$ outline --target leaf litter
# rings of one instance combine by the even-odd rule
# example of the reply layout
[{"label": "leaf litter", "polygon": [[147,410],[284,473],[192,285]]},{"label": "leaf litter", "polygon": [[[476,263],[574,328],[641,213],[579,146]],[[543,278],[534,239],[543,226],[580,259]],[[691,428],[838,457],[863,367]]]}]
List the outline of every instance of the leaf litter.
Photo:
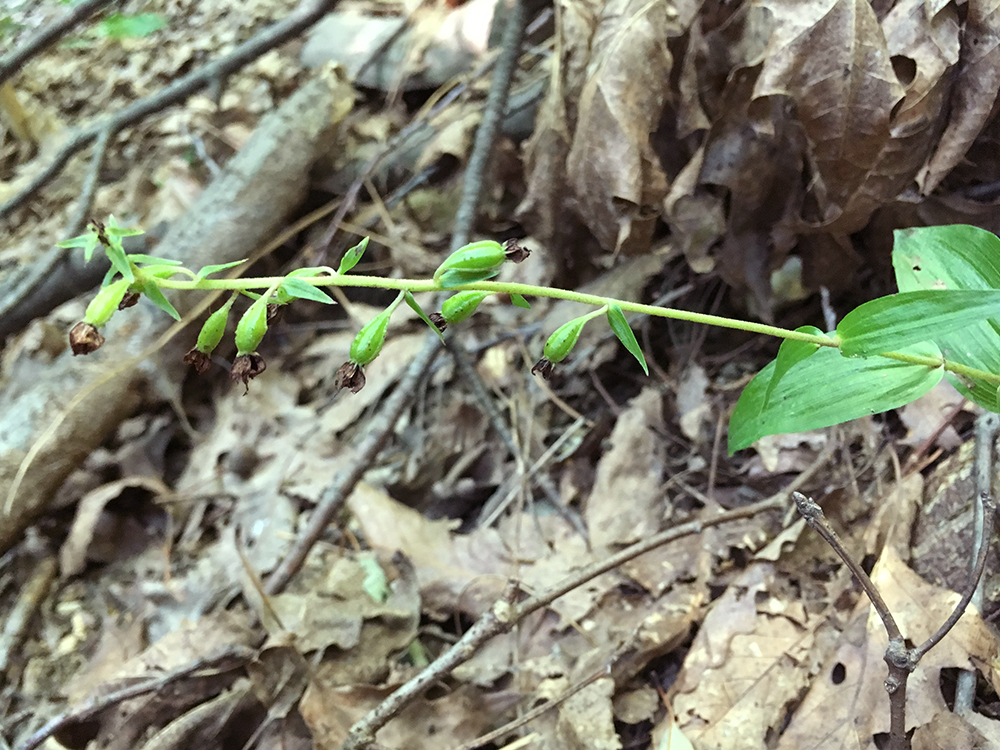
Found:
[{"label": "leaf litter", "polygon": [[[806,470],[829,442],[869,444],[879,436],[871,423],[842,435],[801,435],[758,445],[754,461],[720,466],[722,487],[704,483],[727,381],[701,362],[669,363],[658,385],[628,392],[614,382],[605,400],[617,408],[608,425],[586,419],[583,442],[543,467],[562,483],[553,499],[524,479],[525,467],[568,422],[553,398],[518,377],[521,341],[493,341],[491,326],[473,320],[467,342],[485,346],[481,365],[511,416],[522,456],[509,457],[451,367],[440,368],[391,439],[393,447],[352,494],[340,529],[330,529],[288,591],[265,597],[259,579],[275,568],[335,473],[347,465],[370,414],[423,341],[412,320],[400,321],[358,398],[332,396],[329,379],[352,339],[345,331],[302,337],[243,395],[214,393],[197,426],[205,432],[164,489],[124,451],[97,461],[63,495],[79,505],[41,635],[25,645],[18,692],[4,691],[3,707],[37,706],[40,715],[235,645],[259,649],[246,671],[202,674],[65,736],[67,746],[134,747],[150,726],[216,742],[233,722],[190,728],[190,712],[256,717],[259,742],[338,748],[350,726],[493,604],[510,575],[530,594],[672,524],[699,519],[740,503],[743,477],[758,497],[774,479]],[[619,296],[639,298],[668,264],[681,257],[694,275],[716,271],[767,318],[789,301],[771,272],[791,268],[807,288],[842,286],[860,259],[849,238],[879,213],[891,224],[960,170],[969,147],[994,120],[997,12],[987,3],[862,2],[635,3],[562,3],[557,15],[551,83],[525,150],[523,184],[503,184],[494,198],[512,208],[549,260],[534,273],[561,281],[564,269]],[[638,727],[662,747],[869,747],[886,726],[882,629],[833,556],[803,527],[760,517],[662,546],[580,586],[494,641],[380,732],[378,741],[392,747],[458,746],[604,669],[607,673],[526,728],[536,744],[552,748],[621,747],[627,728]],[[153,3],[171,21],[147,39],[99,43],[92,70],[65,49],[18,84],[35,146],[44,154],[72,122],[150,92],[209,50],[224,50],[291,4],[259,1],[234,15],[227,3]],[[155,176],[151,183],[135,173],[99,190],[97,205],[164,220],[175,217],[256,123],[305,74],[285,50],[267,55],[231,81],[218,104],[202,96],[129,134],[125,155]],[[840,488],[859,481],[852,466],[815,483],[856,550],[876,557],[874,576],[908,637],[919,641],[945,617],[957,594],[919,578],[909,566],[908,522],[919,504],[861,469],[872,489],[854,496]],[[996,718],[952,719],[938,686],[941,670],[975,667],[996,686],[996,637],[972,611],[913,675],[909,717],[920,736],[991,736]],[[434,253],[399,249],[432,246],[451,223],[446,185],[383,213],[397,242],[387,257],[409,275],[434,268]],[[374,84],[392,93],[439,74],[426,65],[450,13],[437,5],[414,23],[399,52],[406,65]],[[463,512],[434,520],[420,510],[461,495],[480,500],[510,476],[521,482],[519,501],[494,527],[475,526]],[[2,258],[18,260],[55,237],[80,174],[75,166],[45,194],[54,222],[21,225]],[[414,166],[464,158],[476,111],[460,103],[412,158]],[[592,417],[589,371],[599,380],[622,360],[592,332],[586,356],[557,396]],[[370,111],[343,136],[359,159],[401,121],[400,110]],[[930,434],[944,399],[902,414],[910,442]],[[917,204],[940,221],[980,210],[952,194]],[[102,541],[120,539],[106,525],[125,520],[138,547],[101,554]],[[195,165],[181,157],[193,134],[212,134],[210,159]],[[535,305],[516,325],[574,315],[560,303]],[[384,25],[385,8],[357,6],[364,29]],[[3,176],[2,197],[36,168],[30,164]],[[1000,177],[995,160],[983,159],[982,183]],[[144,490],[145,514],[129,508],[137,488]],[[489,321],[506,320],[503,305],[488,304]],[[491,4],[468,3],[466,13],[490,14]],[[657,235],[663,223],[672,230],[668,249]]]}]

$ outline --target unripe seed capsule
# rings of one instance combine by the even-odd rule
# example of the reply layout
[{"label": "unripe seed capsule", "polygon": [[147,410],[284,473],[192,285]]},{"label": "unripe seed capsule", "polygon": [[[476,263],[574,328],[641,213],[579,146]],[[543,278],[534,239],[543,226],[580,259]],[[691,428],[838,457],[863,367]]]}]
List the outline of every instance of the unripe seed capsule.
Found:
[{"label": "unripe seed capsule", "polygon": [[361,329],[353,341],[350,348],[350,361],[355,364],[363,366],[368,364],[378,356],[383,346],[392,308],[381,313]]},{"label": "unripe seed capsule", "polygon": [[121,279],[101,289],[88,306],[85,315],[84,322],[98,328],[106,324],[113,314],[118,308],[128,289],[130,282],[125,279]]},{"label": "unripe seed capsule", "polygon": [[197,340],[196,349],[206,354],[211,354],[221,341],[226,329],[229,313],[233,302],[231,298],[227,303],[208,317],[201,330]]},{"label": "unripe seed capsule", "polygon": [[470,317],[476,310],[481,302],[489,295],[485,292],[466,291],[457,293],[446,300],[442,305],[441,314],[447,324],[458,324]]},{"label": "unripe seed capsule", "polygon": [[506,255],[502,246],[497,242],[490,240],[484,240],[466,245],[450,255],[438,268],[434,275],[436,280],[446,271],[450,270],[465,271],[482,271],[497,268],[506,261]]},{"label": "unripe seed capsule", "polygon": [[267,330],[267,303],[265,297],[261,297],[248,308],[238,323],[235,336],[235,341],[238,351],[238,356],[255,352]]},{"label": "unripe seed capsule", "polygon": [[583,327],[591,316],[582,316],[564,324],[555,330],[546,342],[543,352],[543,357],[553,363],[557,363],[561,361],[570,353],[577,342]]}]

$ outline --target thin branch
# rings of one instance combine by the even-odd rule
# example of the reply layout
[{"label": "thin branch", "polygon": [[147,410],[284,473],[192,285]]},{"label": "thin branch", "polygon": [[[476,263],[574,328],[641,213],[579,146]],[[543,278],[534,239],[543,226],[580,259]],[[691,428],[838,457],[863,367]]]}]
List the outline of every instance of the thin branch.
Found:
[{"label": "thin branch", "polygon": [[932,648],[946,635],[962,616],[977,590],[984,570],[989,550],[989,537],[992,530],[996,511],[996,504],[993,498],[987,493],[981,493],[979,497],[983,521],[980,534],[976,541],[978,548],[978,555],[967,585],[962,597],[949,617],[934,634],[929,637],[923,644],[911,650],[910,659],[914,666],[924,654]]},{"label": "thin branch", "polygon": [[724,512],[710,518],[681,524],[637,543],[602,561],[596,562],[570,575],[555,585],[517,605],[511,605],[513,594],[518,590],[516,584],[509,584],[506,594],[464,634],[461,639],[416,676],[397,690],[353,726],[344,745],[344,750],[359,750],[370,747],[377,731],[423,693],[426,688],[472,657],[484,643],[503,632],[509,631],[519,621],[593,578],[659,546],[722,524],[751,517],[767,511],[784,509],[787,501],[787,492],[782,492],[772,497],[745,507]]},{"label": "thin branch", "polygon": [[75,724],[92,718],[108,708],[136,697],[160,690],[165,686],[204,670],[211,669],[221,672],[238,668],[253,659],[256,652],[247,646],[229,645],[214,654],[201,658],[158,677],[141,682],[101,696],[94,697],[83,704],[52,719],[26,739],[16,750],[33,750],[43,744],[46,740],[68,724]]},{"label": "thin branch", "polygon": [[82,185],[75,212],[65,231],[67,236],[77,235],[83,228],[91,209],[99,178],[100,172],[111,136],[111,129],[105,129],[97,137],[91,158],[91,163]]},{"label": "thin branch", "polygon": [[456,215],[451,247],[452,253],[467,243],[479,202],[485,173],[507,101],[511,81],[520,50],[526,18],[525,0],[514,0],[507,19],[501,42],[501,52],[496,65],[482,119],[476,133],[473,147],[466,170],[462,196]]},{"label": "thin branch", "polygon": [[349,466],[339,471],[325,490],[307,525],[298,536],[292,548],[268,579],[264,591],[269,595],[280,593],[303,564],[309,552],[339,513],[359,480],[370,467],[384,446],[398,418],[411,403],[411,395],[440,351],[439,338],[431,334],[400,380],[392,394],[385,400],[379,413],[366,427],[367,435],[357,450]]},{"label": "thin branch", "polygon": [[26,62],[52,44],[74,26],[83,21],[106,5],[110,4],[113,0],[84,0],[55,21],[42,29],[29,39],[19,48],[9,52],[0,59],[0,86],[20,70]]},{"label": "thin branch", "polygon": [[792,496],[799,511],[809,526],[818,532],[848,567],[865,591],[883,622],[891,642],[895,640],[902,642],[902,635],[884,600],[868,575],[846,549],[817,503],[799,492],[794,492]]},{"label": "thin branch", "polygon": [[75,132],[59,150],[48,165],[33,179],[27,187],[0,207],[0,220],[28,202],[35,193],[54,179],[66,165],[71,157],[107,131],[110,138],[121,130],[140,121],[149,115],[183,101],[196,92],[238,70],[276,46],[294,37],[313,24],[334,6],[338,0],[303,0],[288,17],[271,25],[238,46],[229,54],[196,70],[167,86],[155,94],[132,103],[107,118]]}]

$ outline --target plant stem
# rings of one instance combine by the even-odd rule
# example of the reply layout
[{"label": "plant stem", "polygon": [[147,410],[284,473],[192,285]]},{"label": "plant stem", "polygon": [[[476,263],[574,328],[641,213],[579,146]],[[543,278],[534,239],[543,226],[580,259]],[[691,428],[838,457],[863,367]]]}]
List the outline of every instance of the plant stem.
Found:
[{"label": "plant stem", "polygon": [[[446,290],[432,280],[402,279],[356,275],[334,275],[335,276],[300,277],[302,281],[318,287],[328,286],[393,289],[414,293],[429,292],[481,291],[499,294],[508,294],[559,299],[599,307],[617,304],[623,311],[714,326],[837,348],[840,343],[839,338],[805,333],[764,324],[701,313],[631,302],[568,290],[517,283],[486,281],[464,285]],[[163,279],[156,282],[163,288],[186,290],[245,290],[272,287],[280,283],[285,277],[259,277],[250,279],[205,279],[198,281]],[[962,376],[1000,385],[1000,375],[939,358],[895,352],[885,352],[878,355],[901,362],[934,368],[939,367]]]}]

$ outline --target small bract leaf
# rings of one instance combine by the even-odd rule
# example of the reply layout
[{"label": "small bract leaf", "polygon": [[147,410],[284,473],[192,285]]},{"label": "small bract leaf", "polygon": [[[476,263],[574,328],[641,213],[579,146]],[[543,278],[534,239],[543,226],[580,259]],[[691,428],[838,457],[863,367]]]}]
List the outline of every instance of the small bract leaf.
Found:
[{"label": "small bract leaf", "polygon": [[[814,353],[791,367],[766,399],[768,387],[773,377],[776,360],[767,365],[743,391],[731,418],[729,432],[729,453],[745,448],[762,436],[798,432],[821,428],[899,407],[923,395],[941,379],[944,368],[905,363],[878,356],[867,358],[844,358],[836,348],[822,347]],[[940,358],[941,352],[932,342],[922,342],[900,350],[909,355]]]},{"label": "small bract leaf", "polygon": [[608,307],[607,314],[607,319],[612,330],[623,345],[638,361],[647,377],[649,373],[642,351],[624,314],[619,305],[613,304]]},{"label": "small bract leaf", "polygon": [[446,290],[487,280],[496,276],[499,274],[499,268],[476,271],[450,270],[444,272],[438,280],[439,285]]},{"label": "small bract leaf", "polygon": [[112,265],[122,277],[132,283],[135,279],[131,266],[120,244],[113,243],[104,247],[105,253]]},{"label": "small bract leaf", "polygon": [[837,333],[841,341],[841,350],[845,356],[866,356],[899,349],[910,344],[926,340],[934,340],[957,331],[963,331],[987,318],[1000,317],[1000,290],[921,290],[885,296],[863,304],[846,315],[837,327]]},{"label": "small bract leaf", "polygon": [[127,256],[132,262],[146,264],[153,264],[169,266],[179,266],[183,265],[181,261],[174,260],[141,254],[130,254]]},{"label": "small bract leaf", "polygon": [[319,302],[326,304],[335,304],[335,301],[324,291],[304,281],[301,278],[289,277],[282,282],[280,289],[285,291],[293,298],[297,298],[306,299]]},{"label": "small bract leaf", "polygon": [[[775,362],[774,370],[764,396],[764,407],[768,403],[774,390],[784,376],[794,365],[815,353],[820,347],[819,345],[785,338],[780,347]],[[825,335],[822,331],[814,326],[808,325],[794,329],[799,332],[815,335]]]},{"label": "small bract leaf", "polygon": [[522,295],[515,293],[511,293],[510,298],[513,305],[525,309],[530,309],[530,305],[526,299]]},{"label": "small bract leaf", "polygon": [[219,264],[206,265],[197,272],[195,281],[199,281],[207,277],[212,274],[231,268],[246,262],[246,259],[245,259]]},{"label": "small bract leaf", "polygon": [[339,276],[347,273],[355,267],[361,259],[369,243],[369,238],[365,237],[355,246],[347,250],[341,261],[337,272]]},{"label": "small bract leaf", "polygon": [[157,306],[173,318],[179,321],[181,317],[172,304],[166,298],[155,282],[150,280],[143,286],[143,293]]},{"label": "small bract leaf", "polygon": [[442,341],[444,341],[443,333],[433,322],[425,312],[410,292],[406,291],[404,294],[404,299],[408,305],[428,327],[435,332]]}]

